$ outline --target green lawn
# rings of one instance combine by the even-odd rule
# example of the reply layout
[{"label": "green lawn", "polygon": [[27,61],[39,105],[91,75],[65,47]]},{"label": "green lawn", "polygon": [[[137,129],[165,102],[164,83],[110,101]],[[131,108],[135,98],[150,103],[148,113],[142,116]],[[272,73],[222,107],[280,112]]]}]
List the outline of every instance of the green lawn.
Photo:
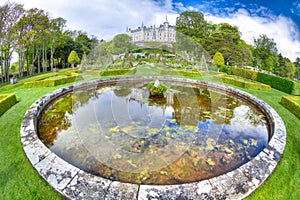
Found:
[{"label": "green lawn", "polygon": [[[19,102],[0,117],[0,128],[1,132],[0,143],[0,199],[6,200],[17,199],[62,199],[60,195],[53,191],[51,187],[39,177],[38,173],[33,169],[23,152],[20,140],[20,125],[26,111],[35,100],[48,93],[58,88],[66,85],[56,86],[58,87],[24,89],[20,83],[17,87],[6,87],[0,88],[0,93],[15,93]],[[287,130],[287,143],[284,156],[280,161],[275,173],[268,179],[266,183],[251,195],[248,199],[295,199],[299,199],[300,195],[300,146],[300,121],[279,103],[282,96],[288,95],[276,90],[266,91],[250,90],[242,89],[262,99],[271,105],[279,114],[284,120]],[[137,70],[137,75],[157,75],[152,67],[146,66]],[[208,78],[203,79],[208,81]]]}]

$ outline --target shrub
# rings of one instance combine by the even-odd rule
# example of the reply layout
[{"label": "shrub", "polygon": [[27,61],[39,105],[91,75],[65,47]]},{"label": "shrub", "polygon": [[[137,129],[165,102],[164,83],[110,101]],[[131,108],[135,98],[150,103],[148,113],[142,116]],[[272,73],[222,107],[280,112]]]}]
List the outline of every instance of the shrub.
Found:
[{"label": "shrub", "polygon": [[157,69],[161,76],[162,75],[177,76],[179,75],[187,77],[197,77],[201,76],[201,72],[197,71],[188,70],[182,69],[175,69],[159,67],[158,69],[157,67]]},{"label": "shrub", "polygon": [[58,85],[62,85],[62,84],[74,82],[76,80],[81,80],[83,79],[82,76],[74,73],[72,74],[70,76],[70,74],[65,77],[49,79],[37,81],[32,81],[24,83],[24,88],[30,88],[47,87],[53,87]]},{"label": "shrub", "polygon": [[268,85],[266,85],[261,83],[248,81],[239,79],[232,77],[230,77],[222,75],[217,78],[222,78],[223,82],[229,84],[244,88],[256,90],[269,90],[272,88]]},{"label": "shrub", "polygon": [[257,74],[258,72],[251,70],[239,68],[233,68],[231,69],[233,74],[234,75],[238,76],[248,79],[252,79],[250,80],[256,81],[257,79]]},{"label": "shrub", "polygon": [[118,75],[131,74],[135,74],[136,70],[136,68],[134,67],[132,68],[127,68],[113,69],[109,69],[104,71],[100,73],[100,75],[105,76],[114,76]]},{"label": "shrub", "polygon": [[17,103],[17,102],[15,94],[0,94],[0,116],[13,106],[13,105]]},{"label": "shrub", "polygon": [[257,80],[257,81],[271,86],[271,87],[286,93],[291,94],[299,94],[299,83],[296,82],[288,79],[275,76],[259,72],[258,71]]},{"label": "shrub", "polygon": [[297,117],[299,120],[300,118],[300,103],[299,105],[300,98],[298,97],[283,96],[281,99],[281,104]]}]

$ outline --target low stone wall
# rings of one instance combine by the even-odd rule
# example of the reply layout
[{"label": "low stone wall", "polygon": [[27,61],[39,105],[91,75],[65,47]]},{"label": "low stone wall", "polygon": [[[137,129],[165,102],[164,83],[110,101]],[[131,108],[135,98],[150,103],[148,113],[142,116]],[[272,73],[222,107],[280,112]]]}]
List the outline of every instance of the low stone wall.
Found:
[{"label": "low stone wall", "polygon": [[[251,95],[236,89],[212,83],[201,81],[181,78],[161,77],[124,77],[120,78],[110,78],[75,84],[71,86],[57,90],[43,97],[35,102],[26,113],[22,122],[20,135],[24,151],[32,165],[39,174],[45,180],[56,190],[65,197],[69,199],[137,199],[141,200],[148,199],[242,199],[248,196],[264,182],[274,170],[283,154],[286,142],[286,130],[282,120],[272,107],[261,100]],[[238,96],[252,102],[266,114],[271,126],[271,136],[268,146],[253,159],[237,169],[225,174],[210,179],[192,183],[177,185],[140,185],[113,181],[85,172],[61,159],[45,146],[39,139],[36,130],[36,121],[43,108],[53,99],[62,94],[78,88],[84,88],[91,85],[109,83],[116,83],[120,81],[151,81],[157,79],[164,81],[171,81],[203,85],[223,91],[227,93],[233,93]]]}]

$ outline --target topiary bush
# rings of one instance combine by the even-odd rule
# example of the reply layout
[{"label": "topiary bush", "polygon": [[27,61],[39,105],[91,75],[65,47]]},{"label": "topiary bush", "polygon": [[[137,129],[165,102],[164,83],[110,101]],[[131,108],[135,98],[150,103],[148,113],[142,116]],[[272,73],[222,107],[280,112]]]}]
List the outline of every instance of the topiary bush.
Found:
[{"label": "topiary bush", "polygon": [[13,105],[17,103],[17,102],[15,94],[0,94],[0,116],[13,106]]},{"label": "topiary bush", "polygon": [[300,118],[300,106],[299,101],[300,103],[300,97],[293,97],[287,96],[283,96],[281,99],[281,104],[297,117],[299,120]]}]

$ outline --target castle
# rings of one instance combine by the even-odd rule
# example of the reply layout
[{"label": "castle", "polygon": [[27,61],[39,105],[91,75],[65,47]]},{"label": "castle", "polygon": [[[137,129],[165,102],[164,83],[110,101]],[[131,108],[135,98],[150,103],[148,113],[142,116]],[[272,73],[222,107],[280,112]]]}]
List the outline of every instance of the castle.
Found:
[{"label": "castle", "polygon": [[166,16],[166,21],[161,25],[158,27],[155,26],[145,27],[142,22],[142,26],[137,28],[138,29],[130,30],[132,29],[127,29],[127,34],[128,34],[132,37],[132,41],[133,43],[139,45],[143,45],[145,41],[146,42],[160,42],[166,44],[170,44],[174,42],[176,42],[176,33],[175,26],[169,25],[169,23]]}]

